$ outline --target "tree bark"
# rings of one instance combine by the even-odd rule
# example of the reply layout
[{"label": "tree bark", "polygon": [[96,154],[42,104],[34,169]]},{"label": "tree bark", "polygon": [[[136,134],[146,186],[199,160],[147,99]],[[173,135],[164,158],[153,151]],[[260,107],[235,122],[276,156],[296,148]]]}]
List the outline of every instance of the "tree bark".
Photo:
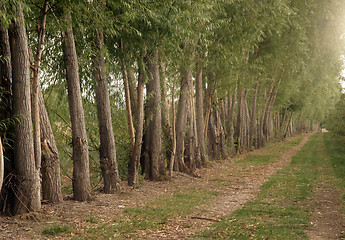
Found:
[{"label": "tree bark", "polygon": [[149,178],[154,181],[161,180],[165,174],[165,170],[164,161],[162,154],[162,136],[161,113],[161,91],[159,71],[158,54],[158,50],[154,50],[153,52],[149,54],[146,58],[146,64],[148,68],[148,72],[150,77],[147,86],[147,94],[149,97],[148,105],[149,107],[149,120],[147,132],[149,135],[149,142],[147,142],[148,146],[148,154],[150,161],[150,165]]},{"label": "tree bark", "polygon": [[176,81],[174,79],[172,90],[171,100],[172,102],[172,150],[170,162],[169,167],[169,176],[172,177],[173,175],[173,171],[175,159],[176,151],[176,137],[175,120],[175,101],[174,97],[175,93],[175,83]]},{"label": "tree bark", "polygon": [[206,167],[207,163],[207,159],[204,134],[205,136],[204,129],[204,122],[203,107],[203,103],[204,99],[203,98],[202,77],[202,70],[200,61],[198,61],[196,65],[196,76],[195,80],[196,102],[196,120],[197,138],[201,161],[203,167]]},{"label": "tree bark", "polygon": [[[12,105],[13,101],[12,88],[12,72],[11,55],[10,44],[9,40],[8,29],[0,27],[0,56],[2,56],[2,61],[0,61],[0,85],[2,89],[1,100],[0,117],[0,121],[6,120],[12,117]],[[4,181],[0,199],[0,204],[2,211],[11,214],[11,205],[15,196],[12,188],[11,188],[14,178],[11,177],[14,171],[14,165],[13,167],[14,157],[14,153],[13,144],[15,140],[13,135],[14,129],[12,126],[4,132],[1,132],[1,136],[3,140],[7,138],[7,144],[3,143],[3,149],[4,159],[8,159],[8,161],[4,161]]]},{"label": "tree bark", "polygon": [[15,128],[14,157],[14,163],[17,180],[16,198],[14,199],[12,213],[15,215],[37,210],[41,208],[39,172],[36,167],[34,156],[33,140],[31,114],[30,84],[29,69],[30,65],[29,60],[28,44],[22,7],[18,6],[16,12],[17,21],[13,22],[10,28],[10,41],[12,66],[13,88],[13,113],[20,118],[20,122],[16,123]]},{"label": "tree bark", "polygon": [[40,124],[41,146],[42,157],[41,159],[42,167],[41,165],[42,183],[42,199],[53,203],[61,202],[63,199],[61,188],[60,164],[60,160],[55,140],[45,105],[42,94],[41,88],[39,86],[38,92],[40,112]]},{"label": "tree bark", "polygon": [[1,113],[0,116],[1,120],[11,117],[12,107],[13,96],[12,95],[12,76],[11,55],[9,37],[8,33],[8,29],[2,28],[0,25],[0,57],[1,55],[2,59],[0,62],[0,85],[3,89],[2,88],[3,94],[1,100],[3,108],[0,108]]},{"label": "tree bark", "polygon": [[69,108],[71,118],[72,130],[72,140],[73,152],[72,156],[73,162],[73,195],[75,200],[80,201],[86,201],[91,199],[91,191],[89,169],[89,164],[88,143],[85,125],[84,113],[82,105],[82,101],[78,68],[78,62],[75,45],[73,31],[71,26],[72,22],[71,16],[69,10],[65,14],[65,20],[69,26],[67,28],[63,33],[62,45],[64,57],[64,62],[66,70],[66,77],[68,90]]},{"label": "tree bark", "polygon": [[98,118],[100,141],[100,165],[104,182],[104,193],[110,194],[120,190],[120,182],[116,157],[116,152],[115,143],[112,124],[110,103],[108,89],[108,84],[106,74],[106,70],[104,52],[104,38],[102,29],[96,29],[94,39],[96,53],[93,58],[93,75],[96,82],[96,98]]},{"label": "tree bark", "polygon": [[234,144],[234,129],[235,117],[235,113],[237,94],[237,90],[236,87],[232,95],[231,96],[229,92],[228,95],[228,101],[229,101],[228,105],[229,109],[228,113],[228,117],[226,121],[227,125],[227,134],[226,139],[228,140],[229,148],[229,153],[230,157],[234,156],[236,154],[236,150]]},{"label": "tree bark", "polygon": [[137,108],[135,112],[136,114],[136,129],[135,142],[133,151],[128,167],[128,185],[131,186],[135,186],[139,184],[138,177],[139,165],[142,146],[143,133],[144,125],[144,73],[142,60],[139,64],[138,86],[137,87],[137,105],[136,103]]},{"label": "tree bark", "polygon": [[0,192],[1,192],[4,176],[4,162],[3,149],[1,140],[1,136],[0,138]]},{"label": "tree bark", "polygon": [[257,131],[256,132],[257,124],[257,101],[258,87],[257,84],[254,88],[254,92],[252,98],[252,103],[250,115],[250,124],[249,137],[250,145],[255,147],[256,149],[257,147],[257,140],[255,136]]},{"label": "tree bark", "polygon": [[[127,73],[128,73],[125,63],[125,58],[123,55],[123,59],[121,60],[123,80],[124,87],[125,93],[125,98],[127,117],[128,128],[130,139],[130,156],[132,156],[133,150],[134,149],[135,133],[133,118],[131,100],[130,93],[129,82]],[[121,50],[123,54],[124,55],[124,45],[121,38]]]},{"label": "tree bark", "polygon": [[186,128],[187,118],[187,109],[189,90],[190,89],[189,82],[190,84],[189,78],[191,78],[191,70],[181,69],[181,81],[180,94],[177,112],[176,119],[176,127],[175,125],[176,133],[176,151],[174,169],[175,171],[186,172],[187,170],[184,161],[184,153],[185,149],[184,148]]},{"label": "tree bark", "polygon": [[135,76],[135,69],[132,67],[128,67],[127,70],[128,83],[130,96],[131,109],[133,114],[133,124],[135,129],[136,129],[137,121],[135,114],[135,113],[138,108],[137,106],[138,102],[137,90]]},{"label": "tree bark", "polygon": [[39,86],[39,79],[41,60],[41,56],[43,51],[45,34],[46,19],[47,15],[48,5],[48,0],[45,0],[43,5],[41,18],[38,27],[38,38],[37,42],[36,53],[34,61],[34,65],[32,82],[31,87],[31,95],[32,115],[33,127],[34,147],[35,161],[37,170],[40,171],[41,169],[41,146],[40,123],[39,100],[38,92]]},{"label": "tree bark", "polygon": [[165,65],[162,59],[160,59],[159,66],[160,74],[161,86],[162,112],[162,126],[163,140],[163,144],[165,151],[165,155],[167,158],[171,157],[172,147],[172,133],[170,121],[169,110],[169,103],[167,93],[168,89],[167,88],[167,82],[165,70]]}]

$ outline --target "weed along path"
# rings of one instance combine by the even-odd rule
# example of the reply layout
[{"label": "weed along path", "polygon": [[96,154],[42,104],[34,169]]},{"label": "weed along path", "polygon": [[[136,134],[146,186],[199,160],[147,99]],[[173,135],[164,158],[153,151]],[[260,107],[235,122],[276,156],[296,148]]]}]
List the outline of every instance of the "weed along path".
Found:
[{"label": "weed along path", "polygon": [[121,193],[113,195],[96,194],[94,201],[83,203],[67,200],[58,205],[45,205],[41,211],[15,218],[0,218],[0,239],[309,239],[345,239],[344,225],[345,165],[345,139],[336,138],[329,134],[311,134],[288,139],[283,142],[269,144],[264,148],[230,160],[211,162],[209,167],[198,172],[199,178],[177,173],[169,182],[144,182],[140,188],[132,189],[123,184]]}]

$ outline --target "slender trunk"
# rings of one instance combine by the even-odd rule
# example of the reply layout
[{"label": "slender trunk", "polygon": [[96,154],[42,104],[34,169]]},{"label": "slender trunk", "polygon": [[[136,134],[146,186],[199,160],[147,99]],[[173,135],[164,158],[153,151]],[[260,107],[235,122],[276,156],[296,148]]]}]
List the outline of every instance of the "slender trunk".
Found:
[{"label": "slender trunk", "polygon": [[243,113],[244,131],[243,130],[244,134],[245,149],[248,151],[250,151],[251,146],[250,143],[250,116],[247,102],[247,98],[248,90],[246,90],[245,93],[243,101],[244,105]]},{"label": "slender trunk", "polygon": [[162,122],[163,142],[165,151],[165,155],[167,158],[171,157],[172,148],[172,136],[170,119],[169,112],[169,103],[167,93],[168,91],[167,86],[167,82],[164,63],[161,58],[160,60],[159,67],[160,72],[161,88],[162,108]]},{"label": "slender trunk", "polygon": [[151,117],[149,124],[148,129],[150,136],[149,149],[150,163],[150,180],[159,180],[165,175],[165,171],[164,160],[162,154],[162,139],[161,112],[161,92],[159,71],[158,54],[158,50],[154,50],[147,58],[147,62],[146,63],[150,77],[149,81],[147,85],[147,93],[150,98],[149,102],[150,108],[149,116]]},{"label": "slender trunk", "polygon": [[254,93],[253,93],[251,110],[250,119],[250,123],[249,138],[250,146],[254,146],[256,149],[257,144],[255,134],[256,136],[257,118],[257,101],[258,87],[257,84],[254,88]]},{"label": "slender trunk", "polygon": [[60,160],[55,140],[45,105],[43,98],[42,92],[40,86],[38,90],[40,113],[40,123],[41,145],[42,158],[41,160],[42,166],[41,170],[42,176],[42,199],[51,203],[61,202],[63,199],[61,188],[60,164]]},{"label": "slender trunk", "polygon": [[104,193],[110,194],[120,190],[120,182],[116,157],[116,152],[115,143],[112,124],[110,103],[108,89],[108,84],[106,74],[106,70],[104,52],[104,43],[103,30],[98,28],[95,32],[94,42],[96,49],[96,53],[93,58],[93,75],[96,81],[96,98],[98,118],[100,138],[100,165],[104,182]]},{"label": "slender trunk", "polygon": [[288,122],[286,126],[284,131],[284,135],[283,135],[285,139],[287,137],[289,125],[290,127],[291,125],[293,114],[293,113],[292,111]]},{"label": "slender trunk", "polygon": [[41,18],[38,27],[38,38],[35,58],[34,65],[33,75],[31,87],[31,97],[32,113],[33,129],[34,145],[35,161],[37,170],[40,171],[41,167],[41,149],[40,128],[40,124],[39,101],[38,91],[39,85],[39,77],[40,71],[41,57],[43,50],[45,34],[45,29],[46,21],[48,6],[48,0],[45,0],[43,5]]},{"label": "slender trunk", "polygon": [[207,133],[208,141],[208,153],[211,158],[215,160],[219,160],[221,158],[221,154],[219,146],[220,141],[219,140],[219,133],[217,127],[217,116],[216,107],[213,107],[210,113],[208,124],[209,124],[208,129],[208,135]]},{"label": "slender trunk", "polygon": [[272,81],[267,95],[267,99],[264,110],[263,115],[263,123],[262,121],[263,134],[265,138],[265,141],[268,141],[269,139],[269,123],[270,107],[272,100],[274,88],[274,81]]},{"label": "slender trunk", "polygon": [[161,95],[163,103],[162,114],[162,122],[164,126],[164,127],[168,129],[170,134],[170,124],[169,109],[169,105],[167,93],[168,89],[167,88],[167,83],[165,69],[165,65],[163,61],[161,59],[160,63],[160,67],[159,65],[161,75],[162,91],[162,97]]},{"label": "slender trunk", "polygon": [[228,126],[227,127],[227,137],[229,145],[230,151],[229,149],[229,153],[231,157],[235,155],[236,154],[236,150],[234,144],[234,129],[235,117],[235,113],[237,94],[237,90],[236,87],[231,97],[229,93],[228,99],[229,99],[228,107],[230,108],[229,111],[227,122]]},{"label": "slender trunk", "polygon": [[244,121],[243,114],[244,104],[243,99],[244,101],[245,90],[243,89],[242,88],[239,92],[238,99],[237,118],[236,130],[237,148],[237,152],[242,153],[244,149],[244,135],[243,128],[244,130],[243,124],[244,126]]},{"label": "slender trunk", "polygon": [[85,125],[84,113],[82,105],[82,101],[78,68],[78,62],[75,45],[73,31],[71,26],[72,22],[71,16],[69,10],[65,14],[65,20],[69,25],[63,34],[62,44],[64,57],[64,62],[66,70],[66,76],[68,91],[69,106],[72,128],[72,140],[73,152],[72,156],[73,162],[73,195],[75,200],[80,201],[86,201],[91,199],[91,191],[89,169],[89,163],[88,142]]},{"label": "slender trunk", "polygon": [[138,108],[137,106],[138,102],[137,90],[136,86],[135,71],[133,67],[128,67],[127,70],[128,83],[130,96],[131,110],[133,114],[133,124],[135,129],[136,129],[137,121],[135,114],[135,113]]},{"label": "slender trunk", "polygon": [[200,60],[196,65],[196,77],[195,81],[196,81],[195,85],[196,97],[196,124],[198,145],[200,153],[201,162],[203,167],[206,167],[207,163],[206,152],[204,133],[204,127],[203,106],[203,98],[202,77],[202,70]]},{"label": "slender trunk", "polygon": [[12,76],[11,55],[9,37],[8,33],[8,29],[3,29],[0,24],[0,55],[2,59],[1,58],[0,65],[0,85],[3,89],[2,88],[3,94],[3,96],[1,100],[2,104],[2,108],[0,108],[1,113],[0,116],[2,120],[11,116],[12,100],[13,100],[12,93]]},{"label": "slender trunk", "polygon": [[[135,136],[135,132],[133,120],[132,109],[130,95],[129,83],[128,78],[127,71],[124,58],[121,60],[122,70],[123,79],[125,94],[125,99],[127,116],[127,120],[129,133],[130,139],[130,155],[132,155],[133,150],[134,146]],[[124,52],[124,47],[121,39],[121,47],[123,54]]]},{"label": "slender trunk", "polygon": [[12,212],[14,215],[37,210],[41,208],[39,173],[35,163],[34,154],[31,114],[30,83],[29,70],[29,59],[28,44],[25,26],[23,11],[19,4],[16,10],[17,21],[13,22],[10,29],[10,40],[12,67],[13,87],[13,114],[20,117],[20,121],[15,126],[14,159],[14,163],[17,180],[16,198],[14,199]]},{"label": "slender trunk", "polygon": [[171,100],[172,102],[172,150],[170,162],[169,169],[169,176],[173,176],[173,171],[175,159],[176,149],[176,137],[175,120],[175,101],[174,97],[175,91],[175,81],[174,79],[172,90]]},{"label": "slender trunk", "polygon": [[216,83],[214,83],[212,87],[211,85],[207,88],[206,93],[206,105],[205,118],[204,141],[206,141],[208,132],[208,128],[209,124],[210,116],[212,109],[212,99],[215,91],[216,85]]},{"label": "slender trunk", "polygon": [[1,140],[1,136],[0,138],[0,192],[1,192],[4,176],[4,162],[3,149]]},{"label": "slender trunk", "polygon": [[184,142],[186,130],[187,116],[187,109],[189,89],[190,89],[189,84],[189,78],[191,78],[191,70],[182,69],[181,72],[181,81],[180,94],[177,112],[176,121],[176,152],[174,169],[177,171],[184,172],[187,170],[184,161]]},{"label": "slender trunk", "polygon": [[136,129],[135,142],[132,156],[131,157],[128,167],[128,185],[130,186],[134,186],[138,185],[138,175],[140,158],[142,146],[143,131],[144,125],[144,76],[143,65],[142,61],[140,65],[139,63],[139,71],[137,91],[137,105],[136,103],[137,108],[135,112],[136,114]]}]

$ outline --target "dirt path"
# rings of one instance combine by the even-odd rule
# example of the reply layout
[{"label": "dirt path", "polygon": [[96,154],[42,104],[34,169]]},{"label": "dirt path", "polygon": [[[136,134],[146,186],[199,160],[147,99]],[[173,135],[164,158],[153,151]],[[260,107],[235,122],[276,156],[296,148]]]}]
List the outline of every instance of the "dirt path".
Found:
[{"label": "dirt path", "polygon": [[309,200],[308,208],[312,209],[311,214],[311,228],[307,232],[311,240],[314,240],[345,239],[345,214],[343,214],[341,193],[339,189],[335,184],[336,180],[334,177],[334,172],[332,164],[328,162],[324,142],[321,142],[318,150],[325,155],[324,158],[326,164],[317,168],[318,172],[318,178],[315,184],[313,195]]},{"label": "dirt path", "polygon": [[[147,231],[137,234],[145,237],[145,239],[184,239],[188,238],[195,233],[200,230],[206,229],[212,222],[217,221],[222,217],[230,214],[235,210],[241,208],[242,205],[251,200],[255,199],[259,191],[260,186],[267,181],[269,177],[289,163],[293,155],[300,150],[303,145],[307,143],[310,135],[306,135],[300,143],[300,144],[284,152],[278,160],[271,164],[260,166],[252,166],[240,167],[232,162],[224,163],[224,162],[213,164],[211,168],[207,169],[204,176],[200,181],[201,184],[210,189],[215,189],[222,194],[215,198],[211,205],[205,206],[200,206],[197,211],[185,218],[171,219],[163,230],[155,230]],[[262,154],[266,149],[256,150],[256,154]],[[218,181],[218,184],[213,183]],[[229,186],[226,184],[232,184]]]},{"label": "dirt path", "polygon": [[[91,202],[83,203],[67,200],[58,205],[44,205],[41,211],[34,213],[14,218],[0,217],[0,239],[44,239],[41,233],[43,226],[49,223],[56,222],[66,225],[72,226],[80,231],[82,231],[94,226],[92,222],[85,220],[91,217],[97,218],[98,224],[108,224],[116,217],[121,215],[124,209],[128,207],[144,206],[148,202],[160,196],[168,196],[179,190],[191,188],[205,188],[214,190],[220,193],[211,204],[198,207],[194,213],[184,218],[179,218],[168,220],[164,228],[159,230],[152,230],[138,231],[137,236],[141,239],[184,239],[194,234],[198,231],[207,228],[212,222],[217,221],[222,217],[229,214],[240,207],[248,201],[256,198],[260,187],[270,176],[290,162],[292,156],[307,142],[310,135],[305,135],[300,144],[289,149],[282,153],[280,158],[274,162],[263,166],[248,166],[235,163],[241,159],[237,158],[228,161],[212,162],[209,167],[198,172],[199,178],[195,178],[182,174],[176,174],[170,182],[146,182],[138,189],[134,190],[128,187],[123,183],[121,194],[109,195],[99,193],[95,196],[95,200]],[[265,148],[253,152],[256,154],[265,154]],[[64,236],[56,237],[55,239],[67,238],[69,236]]]},{"label": "dirt path", "polygon": [[313,209],[311,217],[311,229],[307,232],[311,240],[320,240],[341,239],[345,239],[345,218],[341,211],[340,195],[339,191],[335,190],[330,183],[323,183],[317,185],[314,194],[313,198],[311,200],[310,205],[311,209]]}]

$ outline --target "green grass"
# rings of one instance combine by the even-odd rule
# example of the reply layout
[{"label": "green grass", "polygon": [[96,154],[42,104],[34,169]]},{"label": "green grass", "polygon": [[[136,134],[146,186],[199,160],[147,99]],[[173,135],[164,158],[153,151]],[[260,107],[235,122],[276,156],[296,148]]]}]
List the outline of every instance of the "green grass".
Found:
[{"label": "green grass", "polygon": [[[317,164],[323,161],[325,153],[321,154],[318,149],[322,140],[321,135],[314,135],[310,140],[293,158],[291,164],[281,170],[262,186],[258,198],[245,204],[242,208],[234,212],[217,223],[213,224],[210,229],[197,234],[194,238],[201,239],[205,238],[210,239],[309,239],[304,230],[309,226],[309,218],[310,214],[307,205],[307,199],[311,195],[313,188],[313,184],[318,177]],[[299,141],[294,141],[289,143],[290,147],[298,144]],[[280,150],[286,147],[281,146]]]},{"label": "green grass", "polygon": [[284,141],[269,143],[265,146],[263,153],[258,153],[256,152],[250,153],[238,162],[239,165],[246,166],[263,166],[274,162],[281,156],[283,152],[289,149],[294,146],[298,145],[304,137],[305,136],[297,136],[299,137],[289,138]]},{"label": "green grass", "polygon": [[272,163],[280,157],[280,154],[276,153],[272,154],[266,154],[262,155],[250,154],[248,155],[242,160],[240,164],[243,165],[265,165],[271,163]]},{"label": "green grass", "polygon": [[[331,159],[332,169],[331,169],[333,174],[335,175],[336,179],[330,179],[333,180],[331,181],[336,183],[339,189],[341,189],[342,197],[343,200],[345,200],[345,137],[343,136],[335,136],[330,133],[328,133],[323,135],[323,138],[325,143],[325,147],[328,155]],[[345,212],[345,206],[343,206],[344,210],[344,214]]]},{"label": "green grass", "polygon": [[100,224],[94,227],[89,228],[86,232],[82,232],[76,233],[76,237],[73,239],[109,239],[111,238],[116,239],[137,238],[135,232],[138,230],[155,229],[159,229],[163,228],[169,219],[180,217],[184,217],[194,211],[196,206],[209,202],[214,196],[218,195],[218,192],[201,189],[197,189],[193,188],[186,191],[174,193],[172,196],[160,198],[147,204],[146,206],[142,207],[129,208],[125,209],[124,214],[121,218],[116,218],[113,222],[105,224]]},{"label": "green grass", "polygon": [[43,236],[44,235],[57,236],[61,234],[62,233],[67,233],[71,232],[71,231],[70,227],[62,225],[59,224],[59,223],[55,223],[45,227],[42,231]]}]

